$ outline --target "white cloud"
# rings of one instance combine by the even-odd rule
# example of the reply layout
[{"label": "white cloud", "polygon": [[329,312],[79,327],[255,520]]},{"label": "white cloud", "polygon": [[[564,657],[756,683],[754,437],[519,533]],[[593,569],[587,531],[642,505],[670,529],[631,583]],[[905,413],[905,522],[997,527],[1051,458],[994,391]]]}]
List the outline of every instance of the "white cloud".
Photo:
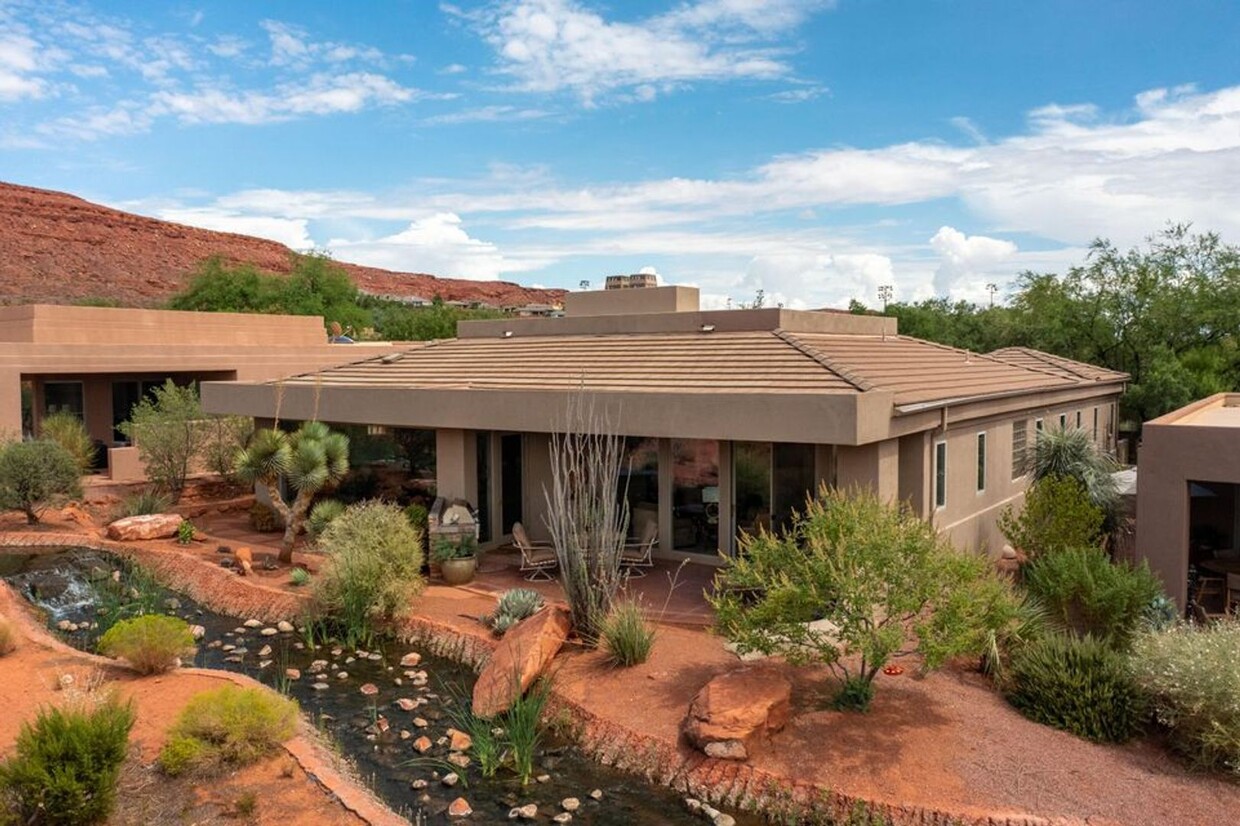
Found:
[{"label": "white cloud", "polygon": [[517,89],[533,92],[573,91],[586,105],[593,105],[604,95],[616,94],[617,99],[646,101],[681,84],[704,81],[766,80],[790,76],[791,69],[769,38],[800,23],[813,10],[827,4],[802,0],[710,0],[682,5],[668,14],[631,22],[609,19],[576,0],[506,0],[481,12],[454,12],[477,26],[496,53],[499,71],[513,78]]},{"label": "white cloud", "polygon": [[316,246],[308,234],[307,221],[303,219],[286,219],[264,216],[242,215],[214,208],[166,208],[158,211],[158,218],[212,230],[256,236],[278,242],[296,250],[303,251],[312,249]]},{"label": "white cloud", "polygon": [[493,280],[504,274],[539,268],[550,262],[543,260],[516,260],[505,256],[495,244],[471,237],[464,228],[460,217],[452,213],[438,213],[415,221],[399,233],[369,241],[334,239],[328,242],[327,248],[340,260],[406,272],[424,272],[442,276],[475,280]]},{"label": "white cloud", "polygon": [[985,293],[988,279],[993,278],[999,267],[1017,253],[1017,246],[1012,242],[979,235],[969,236],[950,226],[942,226],[928,242],[941,261],[935,273],[934,283],[936,294],[951,297],[968,297],[976,300],[981,293]]},{"label": "white cloud", "polygon": [[216,88],[200,88],[185,92],[158,92],[152,97],[151,114],[174,116],[184,123],[224,123],[261,124],[307,115],[322,115],[358,111],[368,106],[407,102],[415,98],[415,90],[403,87],[386,77],[369,73],[351,73],[343,75],[315,75],[303,83],[287,84],[269,93],[253,91],[236,93]]},{"label": "white cloud", "polygon": [[22,34],[13,33],[0,35],[0,101],[15,101],[24,98],[42,98],[47,92],[47,82],[34,74],[39,67],[39,43]]},{"label": "white cloud", "polygon": [[453,125],[480,122],[515,121],[540,119],[550,116],[552,112],[535,108],[521,108],[508,105],[493,105],[470,109],[465,109],[421,119],[423,125]]}]

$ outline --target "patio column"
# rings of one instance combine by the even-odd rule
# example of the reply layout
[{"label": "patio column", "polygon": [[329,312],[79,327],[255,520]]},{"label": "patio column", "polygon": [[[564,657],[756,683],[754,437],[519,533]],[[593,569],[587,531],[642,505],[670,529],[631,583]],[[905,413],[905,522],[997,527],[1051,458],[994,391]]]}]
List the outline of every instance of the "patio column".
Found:
[{"label": "patio column", "polygon": [[883,441],[859,446],[838,446],[837,451],[837,483],[840,488],[847,489],[854,486],[871,490],[885,501],[893,501],[898,497],[899,465],[899,439],[888,439]]},{"label": "patio column", "polygon": [[20,438],[22,433],[21,375],[17,370],[0,372],[0,432]]},{"label": "patio column", "polygon": [[477,462],[474,432],[461,429],[438,429],[436,433],[436,486],[438,494],[448,500],[463,499],[476,507],[477,481]]}]

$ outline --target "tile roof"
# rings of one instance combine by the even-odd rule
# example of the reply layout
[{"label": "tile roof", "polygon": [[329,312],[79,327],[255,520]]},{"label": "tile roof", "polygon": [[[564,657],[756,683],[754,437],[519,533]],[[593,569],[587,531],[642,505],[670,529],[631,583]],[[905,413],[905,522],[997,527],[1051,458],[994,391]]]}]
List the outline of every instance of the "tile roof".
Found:
[{"label": "tile roof", "polygon": [[371,359],[287,379],[285,384],[443,389],[568,390],[584,385],[598,391],[657,393],[852,393],[879,390],[892,391],[896,407],[963,400],[996,394],[1065,389],[1100,380],[1119,381],[1124,375],[1091,367],[1100,377],[1086,377],[1056,364],[1044,364],[1031,357],[1020,360],[970,352],[903,336],[775,331],[641,333],[467,338],[430,342],[397,354]]},{"label": "tile roof", "polygon": [[1115,371],[1030,348],[1022,347],[1010,347],[992,351],[990,355],[1012,364],[1050,371],[1066,378],[1094,381],[1122,381],[1129,378],[1128,374]]}]

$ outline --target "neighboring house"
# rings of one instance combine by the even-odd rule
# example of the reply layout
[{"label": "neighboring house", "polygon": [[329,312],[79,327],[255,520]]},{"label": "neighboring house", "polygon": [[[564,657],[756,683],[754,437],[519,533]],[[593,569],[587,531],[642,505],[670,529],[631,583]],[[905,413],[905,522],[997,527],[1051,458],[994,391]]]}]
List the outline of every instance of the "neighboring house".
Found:
[{"label": "neighboring house", "polygon": [[180,384],[209,380],[264,380],[356,360],[366,354],[397,349],[392,345],[328,345],[321,317],[213,313],[43,305],[0,307],[0,432],[37,434],[41,418],[51,412],[67,411],[81,418],[89,434],[104,446],[113,447],[125,439],[117,427],[129,418],[131,408],[146,392],[170,378]]},{"label": "neighboring house", "polygon": [[1137,485],[1137,557],[1146,559],[1162,579],[1168,594],[1184,608],[1190,594],[1190,580],[1200,576],[1225,577],[1227,573],[1240,574],[1240,475],[1240,394],[1225,393],[1211,396],[1146,423],[1143,428]]},{"label": "neighboring house", "polygon": [[336,423],[436,430],[438,492],[479,506],[483,541],[502,541],[516,520],[543,536],[550,433],[563,423],[570,398],[584,391],[614,419],[616,431],[627,436],[626,480],[634,533],[656,520],[662,556],[732,553],[738,531],[783,525],[820,484],[869,486],[890,499],[903,499],[962,546],[998,551],[1003,544],[994,524],[1002,507],[1021,498],[1026,486],[1022,460],[1041,426],[1091,426],[1100,445],[1111,447],[1116,404],[1127,376],[1025,351],[988,356],[899,336],[894,318],[778,309],[699,311],[696,288],[663,287],[568,293],[561,318],[513,318],[460,323],[459,338],[272,383],[238,382],[204,384],[204,403],[210,411],[272,419],[278,395],[283,420],[313,417]]}]

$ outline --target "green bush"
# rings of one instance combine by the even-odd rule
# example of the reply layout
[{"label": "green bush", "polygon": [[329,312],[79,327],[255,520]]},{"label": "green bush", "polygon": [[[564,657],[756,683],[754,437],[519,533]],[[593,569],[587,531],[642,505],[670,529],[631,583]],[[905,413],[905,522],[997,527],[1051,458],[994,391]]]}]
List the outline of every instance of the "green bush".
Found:
[{"label": "green bush", "polygon": [[80,476],[77,462],[63,447],[52,441],[13,442],[0,448],[0,507],[21,510],[26,514],[28,524],[36,524],[43,509],[55,498],[81,495]]},{"label": "green bush", "polygon": [[315,580],[315,597],[329,616],[340,622],[348,644],[355,644],[373,636],[377,625],[405,613],[424,584],[421,573],[423,559],[421,538],[398,506],[374,501],[351,506],[325,529],[319,543],[332,559]]},{"label": "green bush", "polygon": [[1196,765],[1204,768],[1224,770],[1240,775],[1240,619],[1231,618],[1203,626],[1182,624],[1163,631],[1142,634],[1136,639],[1133,649],[1133,663],[1137,680],[1150,695],[1156,719],[1169,730],[1173,746]]},{"label": "green bush", "polygon": [[316,539],[321,536],[327,525],[345,511],[345,504],[335,499],[325,499],[316,503],[311,509],[307,521],[307,531],[311,537]]},{"label": "green bush", "polygon": [[98,649],[105,656],[122,658],[128,662],[133,669],[142,674],[162,673],[176,666],[178,659],[191,653],[194,646],[194,639],[187,623],[179,618],[153,614],[118,621],[99,638]]},{"label": "green bush", "polygon": [[527,588],[507,589],[499,598],[494,612],[481,618],[497,635],[502,636],[508,629],[532,615],[544,605],[543,597],[537,591]]},{"label": "green bush", "polygon": [[153,489],[146,489],[123,497],[114,513],[114,518],[119,519],[133,516],[165,513],[172,503],[168,497]]},{"label": "green bush", "polygon": [[197,694],[188,703],[169,732],[169,740],[159,755],[159,763],[165,773],[174,776],[186,773],[210,774],[226,767],[241,767],[262,758],[295,734],[298,712],[297,702],[264,689],[227,686]]},{"label": "green bush", "polygon": [[16,634],[9,622],[0,616],[0,656],[4,656],[13,652],[16,648]]},{"label": "green bush", "polygon": [[128,736],[134,720],[132,704],[120,705],[113,697],[92,710],[50,708],[40,712],[34,724],[24,723],[17,740],[16,754],[0,766],[0,820],[55,826],[76,826],[104,821],[114,808],[119,771],[128,751]]},{"label": "green bush", "polygon": [[656,635],[656,628],[647,621],[643,610],[635,601],[627,600],[616,604],[601,624],[599,646],[607,655],[610,662],[617,667],[629,667],[646,662],[653,647]]},{"label": "green bush", "polygon": [[425,534],[428,528],[429,512],[426,506],[416,502],[407,506],[404,510],[405,515],[412,526]]},{"label": "green bush", "polygon": [[183,519],[179,524],[177,530],[177,540],[178,544],[185,545],[191,544],[195,535],[195,526],[187,519]]},{"label": "green bush", "polygon": [[256,501],[250,508],[248,515],[250,525],[255,530],[263,533],[280,531],[284,530],[283,520],[273,508],[261,502]]},{"label": "green bush", "polygon": [[202,423],[207,418],[202,410],[196,385],[179,386],[169,377],[162,386],[155,387],[132,407],[129,420],[120,424],[119,429],[137,448],[148,477],[155,487],[167,494],[174,502],[180,499],[193,462],[201,453],[210,433]]},{"label": "green bush", "polygon": [[302,587],[308,584],[311,578],[307,570],[300,567],[295,567],[290,573],[290,583],[297,587]]},{"label": "green bush", "polygon": [[1028,718],[1094,741],[1123,742],[1139,732],[1146,715],[1144,696],[1137,684],[1125,656],[1111,648],[1106,642],[1089,637],[1053,634],[1018,648],[1011,658],[1007,695],[1010,702]]},{"label": "green bush", "polygon": [[1029,488],[1019,515],[1015,514],[1010,506],[1003,508],[998,523],[1000,530],[1012,545],[1032,557],[1057,550],[1100,545],[1105,517],[1105,511],[1092,501],[1082,482],[1074,478],[1050,476],[1036,482]]},{"label": "green bush", "polygon": [[1113,563],[1102,550],[1092,547],[1079,547],[1051,552],[1038,557],[1025,566],[1023,573],[1026,588],[1046,609],[1051,619],[1079,635],[1090,634],[1118,648],[1125,648],[1142,625],[1150,605],[1162,594],[1161,583],[1144,562],[1136,567],[1126,563]]},{"label": "green bush", "polygon": [[95,463],[96,448],[80,417],[65,411],[46,416],[42,419],[39,426],[41,438],[59,444],[74,460],[77,466],[79,475],[89,473]]}]

